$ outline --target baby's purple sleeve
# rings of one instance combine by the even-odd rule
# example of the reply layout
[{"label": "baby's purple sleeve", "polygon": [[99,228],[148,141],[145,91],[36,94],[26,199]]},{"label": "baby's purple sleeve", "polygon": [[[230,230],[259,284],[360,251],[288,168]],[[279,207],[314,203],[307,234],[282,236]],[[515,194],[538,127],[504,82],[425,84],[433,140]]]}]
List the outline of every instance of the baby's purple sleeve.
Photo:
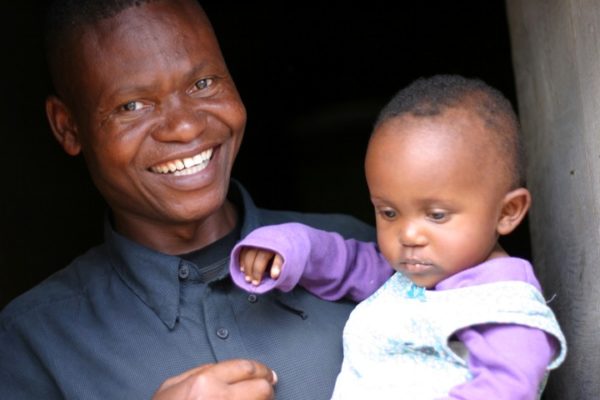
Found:
[{"label": "baby's purple sleeve", "polygon": [[[231,276],[236,285],[250,292],[263,293],[276,288],[283,291],[290,291],[298,284],[317,296],[327,300],[337,300],[345,297],[358,301],[367,297],[380,287],[382,283],[390,277],[394,271],[378,251],[374,243],[356,241],[351,239],[347,240],[337,233],[318,230],[299,223],[288,223],[262,227],[253,231],[235,246],[231,254],[230,269]],[[266,275],[260,285],[255,286],[245,281],[244,276],[240,270],[239,255],[244,246],[266,249],[280,254],[284,260],[279,279],[274,280]]]},{"label": "baby's purple sleeve", "polygon": [[[550,363],[557,356],[559,347],[557,340],[544,331],[517,324],[481,324],[458,331],[456,335],[469,351],[468,365],[474,379],[453,388],[446,399],[460,400],[483,399],[513,400],[530,399],[537,399],[538,390]],[[461,272],[437,284],[436,291],[501,281],[520,281],[529,283],[540,290],[540,285],[529,262],[516,258],[496,258],[488,261],[484,264]]]},{"label": "baby's purple sleeve", "polygon": [[509,324],[484,324],[459,331],[456,336],[467,348],[469,352],[468,361],[469,369],[473,375],[473,379],[461,385],[454,387],[449,394],[448,399],[459,400],[484,399],[509,400],[530,400],[537,399],[540,384],[544,378],[548,366],[557,354],[558,344],[554,338],[540,330],[519,325]]}]

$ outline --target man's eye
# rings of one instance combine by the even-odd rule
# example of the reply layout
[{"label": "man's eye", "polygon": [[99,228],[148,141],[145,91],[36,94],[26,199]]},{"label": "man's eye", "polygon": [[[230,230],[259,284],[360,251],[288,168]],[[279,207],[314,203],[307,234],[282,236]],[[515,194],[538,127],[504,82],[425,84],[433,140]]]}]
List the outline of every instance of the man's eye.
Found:
[{"label": "man's eye", "polygon": [[136,111],[140,110],[143,106],[143,103],[139,101],[131,101],[126,103],[122,106],[121,107],[123,111],[130,111],[128,112]]},{"label": "man's eye", "polygon": [[213,79],[211,78],[205,78],[197,81],[196,81],[195,85],[196,89],[201,90],[208,88],[213,83]]}]

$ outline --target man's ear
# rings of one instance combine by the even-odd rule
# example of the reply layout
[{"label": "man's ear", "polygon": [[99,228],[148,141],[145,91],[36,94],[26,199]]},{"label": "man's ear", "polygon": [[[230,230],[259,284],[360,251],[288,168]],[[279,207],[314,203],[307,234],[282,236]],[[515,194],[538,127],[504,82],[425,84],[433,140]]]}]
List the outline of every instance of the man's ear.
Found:
[{"label": "man's ear", "polygon": [[56,96],[49,96],[46,100],[46,111],[47,117],[54,135],[57,140],[66,152],[70,155],[74,156],[79,154],[81,150],[81,146],[79,138],[78,129],[67,106]]},{"label": "man's ear", "polygon": [[518,188],[507,193],[504,198],[500,216],[497,227],[497,233],[500,235],[506,235],[512,232],[521,222],[527,213],[531,203],[531,196],[529,191],[524,188]]}]

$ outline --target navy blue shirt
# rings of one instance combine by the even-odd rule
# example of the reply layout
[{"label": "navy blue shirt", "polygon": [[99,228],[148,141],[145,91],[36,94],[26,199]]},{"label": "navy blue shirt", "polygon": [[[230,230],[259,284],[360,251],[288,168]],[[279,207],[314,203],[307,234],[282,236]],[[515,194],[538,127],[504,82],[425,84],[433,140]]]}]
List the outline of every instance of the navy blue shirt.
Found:
[{"label": "navy blue shirt", "polygon": [[277,372],[276,398],[280,400],[308,400],[329,399],[342,359],[342,330],[353,303],[323,301],[298,288],[289,293],[274,292],[259,296],[246,293],[233,285],[228,274],[229,252],[238,235],[244,236],[258,226],[295,221],[363,240],[374,240],[373,228],[349,216],[272,211],[257,208],[240,184],[233,184],[228,198],[236,205],[242,222],[237,231],[197,253],[180,257],[167,255],[142,246],[120,235],[106,223],[105,242],[77,258],[69,265],[11,303],[0,313],[0,399],[149,399],[165,379],[201,364],[235,358],[247,358],[261,361]]}]

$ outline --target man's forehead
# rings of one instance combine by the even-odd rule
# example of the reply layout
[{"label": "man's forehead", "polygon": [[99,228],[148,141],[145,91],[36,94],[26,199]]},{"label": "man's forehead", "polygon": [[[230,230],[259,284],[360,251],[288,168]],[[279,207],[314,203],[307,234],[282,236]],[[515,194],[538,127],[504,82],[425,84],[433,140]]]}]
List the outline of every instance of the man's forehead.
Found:
[{"label": "man's forehead", "polygon": [[157,29],[164,29],[165,26],[169,26],[174,29],[192,26],[201,27],[210,26],[210,23],[202,8],[195,2],[190,0],[181,0],[169,1],[162,0],[158,1],[152,1],[136,6],[127,7],[114,14],[107,17],[101,18],[79,25],[80,31],[113,31],[118,30],[120,34],[131,34],[140,29],[145,28],[146,30]]},{"label": "man's forehead", "polygon": [[[162,1],[150,3],[125,9],[115,15],[81,27],[71,38],[74,52],[85,58],[102,58],[101,62],[118,63],[122,58],[126,63],[142,62],[149,56],[166,56],[176,54],[186,54],[214,62],[220,62],[221,56],[217,40],[208,21],[201,8],[197,6],[190,10],[187,4],[183,3]],[[112,57],[108,61],[104,56]]]},{"label": "man's forehead", "polygon": [[[199,4],[193,0],[151,0],[147,1],[130,1],[118,2],[121,7],[103,8],[94,8],[90,11],[76,9],[64,12],[68,13],[61,17],[49,17],[46,35],[48,39],[47,43],[49,52],[53,54],[53,49],[58,50],[66,44],[81,44],[81,35],[85,32],[99,32],[105,33],[117,30],[125,34],[129,34],[142,26],[150,30],[169,24],[175,29],[194,21],[198,26],[206,25],[210,26],[210,22]],[[102,1],[97,4],[107,3]]]}]

